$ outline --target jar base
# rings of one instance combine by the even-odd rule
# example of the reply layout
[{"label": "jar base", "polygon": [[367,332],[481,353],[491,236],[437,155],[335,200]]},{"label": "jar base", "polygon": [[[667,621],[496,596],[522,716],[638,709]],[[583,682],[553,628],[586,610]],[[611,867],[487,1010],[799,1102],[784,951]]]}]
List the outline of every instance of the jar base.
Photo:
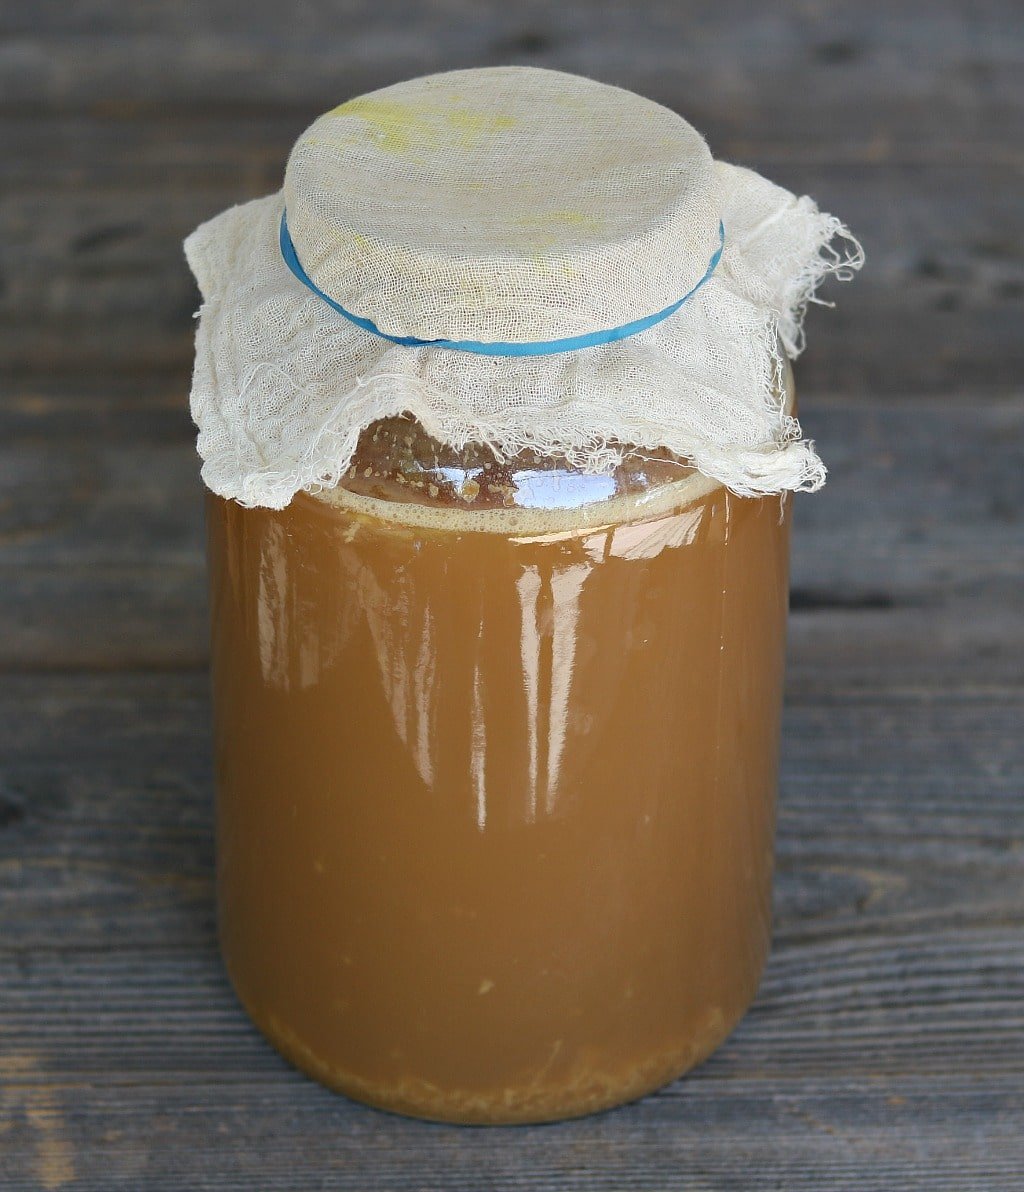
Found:
[{"label": "jar base", "polygon": [[753,994],[728,1019],[718,1010],[709,1015],[704,1028],[685,1045],[676,1045],[630,1066],[628,1075],[603,1073],[593,1064],[574,1077],[545,1086],[537,1082],[485,1092],[440,1086],[414,1076],[397,1082],[376,1082],[334,1066],[321,1059],[295,1032],[272,1013],[259,1013],[243,993],[225,960],[230,982],[246,1014],[268,1042],[295,1068],[331,1090],[369,1107],[420,1120],[459,1125],[517,1125],[550,1123],[588,1116],[636,1101],[668,1085],[707,1059],[729,1036],[748,1010]]}]

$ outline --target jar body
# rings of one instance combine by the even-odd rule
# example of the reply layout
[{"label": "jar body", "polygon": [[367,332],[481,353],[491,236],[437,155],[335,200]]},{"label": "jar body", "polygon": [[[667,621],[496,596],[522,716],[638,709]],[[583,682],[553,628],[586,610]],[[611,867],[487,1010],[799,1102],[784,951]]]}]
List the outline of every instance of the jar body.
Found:
[{"label": "jar body", "polygon": [[732,1029],[754,996],[768,948],[775,798],[787,590],[789,498],[742,499],[719,489],[656,515],[543,533],[468,532],[380,519],[300,493],[286,510],[246,509],[210,495],[208,513],[213,628],[219,909],[222,950],[235,988],[256,1025],[300,1068],[354,1098],[406,1114],[460,1122],[544,1121],[579,1115],[635,1098],[673,1079],[708,1055]]}]

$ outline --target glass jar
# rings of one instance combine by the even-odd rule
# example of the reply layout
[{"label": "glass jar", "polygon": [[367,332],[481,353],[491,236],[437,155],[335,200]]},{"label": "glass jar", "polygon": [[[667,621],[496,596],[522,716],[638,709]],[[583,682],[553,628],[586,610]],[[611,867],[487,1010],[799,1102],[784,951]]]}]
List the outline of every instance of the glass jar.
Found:
[{"label": "glass jar", "polygon": [[640,1097],[699,1063],[727,1037],[755,995],[769,943],[774,814],[787,592],[789,497],[739,498],[662,453],[631,453],[613,476],[585,476],[563,463],[524,456],[502,466],[484,450],[449,451],[408,420],[388,420],[365,431],[345,484],[275,511],[208,497],[216,740],[219,916],[223,955],[238,995],[256,1024],[286,1057],[325,1084],[375,1106],[431,1119],[484,1123],[536,1122],[581,1115]]}]

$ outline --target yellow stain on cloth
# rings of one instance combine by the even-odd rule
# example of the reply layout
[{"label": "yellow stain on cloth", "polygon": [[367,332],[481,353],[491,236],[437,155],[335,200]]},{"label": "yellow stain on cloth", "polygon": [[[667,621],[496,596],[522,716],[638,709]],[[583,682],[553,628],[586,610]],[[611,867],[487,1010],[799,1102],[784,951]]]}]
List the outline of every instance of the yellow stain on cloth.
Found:
[{"label": "yellow stain on cloth", "polygon": [[433,108],[370,96],[361,96],[348,101],[331,110],[329,115],[343,117],[357,116],[372,126],[377,147],[388,153],[405,154],[417,147],[432,147],[453,142],[463,149],[472,148],[487,136],[515,127],[517,123],[514,117],[483,113],[469,109],[449,106]]}]

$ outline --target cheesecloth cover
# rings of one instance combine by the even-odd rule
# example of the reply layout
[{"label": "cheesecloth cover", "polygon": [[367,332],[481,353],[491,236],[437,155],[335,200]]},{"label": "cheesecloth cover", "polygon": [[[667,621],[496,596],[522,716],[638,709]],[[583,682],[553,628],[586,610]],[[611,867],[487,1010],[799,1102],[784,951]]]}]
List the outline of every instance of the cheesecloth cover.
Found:
[{"label": "cheesecloth cover", "polygon": [[840,221],[746,169],[714,161],[701,135],[676,113],[632,93],[572,75],[530,68],[507,67],[459,71],[412,80],[349,101],[320,117],[293,146],[281,192],[230,209],[197,228],[184,246],[202,293],[191,400],[205,482],[214,492],[249,506],[285,507],[297,491],[335,486],[347,470],[362,429],[379,418],[410,413],[436,438],[457,449],[479,442],[504,459],[526,449],[563,456],[582,471],[601,472],[616,466],[625,447],[669,449],[739,495],[818,489],[825,467],[781,403],[782,350],[794,359],[803,347],[803,312],[826,274],[847,278],[864,261],[860,247]]}]

